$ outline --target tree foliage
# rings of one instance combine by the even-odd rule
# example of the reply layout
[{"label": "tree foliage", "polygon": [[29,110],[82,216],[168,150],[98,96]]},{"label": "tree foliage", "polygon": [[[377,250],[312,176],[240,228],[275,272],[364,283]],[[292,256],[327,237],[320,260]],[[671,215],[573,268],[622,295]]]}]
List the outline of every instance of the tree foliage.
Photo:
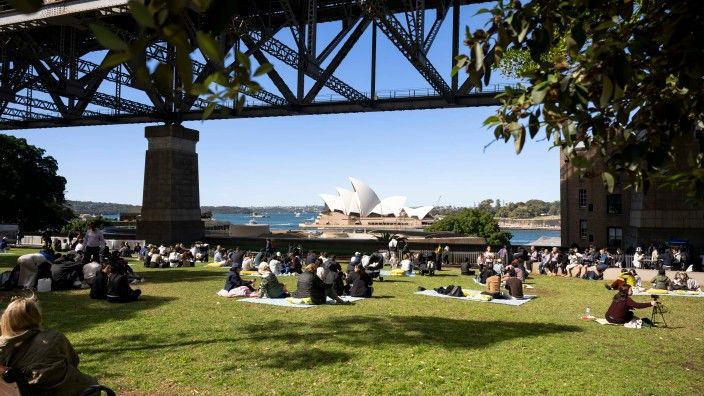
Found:
[{"label": "tree foliage", "polygon": [[460,234],[471,235],[485,238],[488,244],[495,245],[509,244],[512,234],[506,231],[501,231],[498,224],[494,219],[491,213],[478,209],[466,208],[451,214],[446,215],[441,219],[436,221],[430,226],[426,228],[426,231],[431,232],[448,231]]},{"label": "tree foliage", "polygon": [[[470,53],[458,57],[454,72],[464,68],[473,86],[480,90],[483,84],[488,84],[492,69],[497,67],[508,53],[508,63],[518,67],[525,84],[499,95],[501,105],[496,114],[485,121],[485,125],[492,127],[497,140],[513,140],[517,152],[521,151],[527,136],[534,138],[542,132],[549,141],[565,153],[574,166],[589,176],[593,165],[579,155],[580,148],[595,150],[605,166],[602,176],[605,185],[612,190],[617,171],[629,175],[631,187],[647,189],[651,185],[684,188],[690,197],[704,200],[704,49],[704,17],[700,2],[673,0],[602,0],[533,0],[523,4],[516,0],[498,0],[494,8],[479,11],[492,16],[486,30],[467,31],[466,43]],[[531,60],[529,65],[521,59],[522,53]]]},{"label": "tree foliage", "polygon": [[56,160],[50,156],[45,156],[45,150],[29,144],[23,139],[0,134],[0,223],[17,223],[23,231],[37,230],[49,227],[53,228],[61,226],[68,219],[73,217],[73,213],[65,205],[64,191],[66,182],[65,178],[57,175],[58,166]]},{"label": "tree foliage", "polygon": [[75,218],[70,221],[64,225],[61,229],[61,234],[67,234],[71,232],[78,234],[85,235],[89,223],[94,223],[96,228],[100,229],[113,224],[108,220],[100,216],[85,220],[79,218]]}]

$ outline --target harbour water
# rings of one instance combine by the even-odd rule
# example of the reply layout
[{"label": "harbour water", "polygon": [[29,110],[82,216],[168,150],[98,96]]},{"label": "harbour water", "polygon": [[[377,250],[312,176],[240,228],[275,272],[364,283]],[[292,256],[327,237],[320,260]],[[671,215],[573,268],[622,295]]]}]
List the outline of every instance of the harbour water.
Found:
[{"label": "harbour water", "polygon": [[[214,220],[223,221],[227,221],[233,224],[246,224],[253,220],[258,224],[268,224],[273,231],[299,230],[298,224],[313,221],[317,213],[301,213],[297,218],[294,212],[284,212],[282,213],[261,213],[264,217],[253,218],[250,214],[231,214],[213,213]],[[550,230],[514,230],[509,230],[513,235],[511,241],[512,245],[521,245],[529,243],[541,237],[559,237],[561,232]]]}]

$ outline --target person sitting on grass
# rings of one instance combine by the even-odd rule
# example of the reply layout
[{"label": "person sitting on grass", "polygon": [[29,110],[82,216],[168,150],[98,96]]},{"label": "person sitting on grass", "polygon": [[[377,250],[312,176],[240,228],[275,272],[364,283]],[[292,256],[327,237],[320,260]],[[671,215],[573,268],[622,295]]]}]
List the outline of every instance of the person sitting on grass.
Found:
[{"label": "person sitting on grass", "polygon": [[260,263],[258,270],[262,277],[259,289],[258,296],[260,298],[282,298],[289,297],[290,295],[283,284],[279,282],[275,274],[271,271],[270,266],[266,263]]},{"label": "person sitting on grass", "polygon": [[619,287],[618,292],[613,298],[612,302],[605,315],[606,320],[610,323],[619,324],[624,324],[633,320],[634,316],[633,309],[640,309],[658,305],[656,301],[652,301],[647,303],[639,303],[632,300],[630,296],[632,292],[631,286],[624,284]]},{"label": "person sitting on grass", "polygon": [[3,253],[9,250],[9,245],[6,237],[4,235],[0,241],[0,253]]},{"label": "person sitting on grass", "polygon": [[524,297],[523,292],[523,283],[517,276],[515,269],[511,268],[503,279],[505,282],[505,287],[509,292],[509,296],[514,299],[521,299]]},{"label": "person sitting on grass", "polygon": [[298,276],[297,285],[297,290],[294,294],[294,297],[299,299],[310,298],[312,304],[316,305],[325,304],[326,300],[326,284],[315,274],[318,267],[317,262],[306,265],[302,274]]},{"label": "person sitting on grass", "polygon": [[671,286],[672,290],[677,290],[700,291],[700,285],[695,279],[689,278],[686,272],[677,272],[672,282]]},{"label": "person sitting on grass", "polygon": [[359,297],[370,298],[373,292],[372,281],[371,277],[366,272],[361,264],[357,264],[354,269],[354,271],[347,276],[346,281],[350,297]]},{"label": "person sitting on grass", "polygon": [[405,274],[409,276],[413,274],[413,266],[411,261],[410,256],[407,252],[403,256],[403,260],[401,260],[400,265],[401,269],[403,270]]},{"label": "person sitting on grass", "polygon": [[107,299],[107,290],[108,280],[110,276],[111,272],[111,268],[110,264],[105,264],[107,265],[102,266],[101,270],[97,272],[92,282],[89,295],[91,299],[99,299],[103,300]]},{"label": "person sitting on grass", "polygon": [[318,259],[319,265],[324,267],[321,279],[323,280],[326,285],[326,294],[335,299],[332,294],[336,296],[343,294],[344,290],[344,276],[342,273],[342,269],[339,263],[334,259],[337,258],[333,255],[325,261],[324,259]]},{"label": "person sitting on grass", "polygon": [[84,287],[83,278],[83,269],[84,265],[80,262],[76,263],[73,255],[69,256],[67,255],[57,258],[51,266],[52,284],[52,290],[67,290]]},{"label": "person sitting on grass", "polygon": [[98,383],[96,379],[81,372],[78,367],[79,363],[79,358],[69,340],[62,334],[55,330],[42,330],[42,316],[39,305],[34,297],[14,297],[0,318],[0,360],[4,365],[18,369],[24,374],[28,381],[32,394],[43,395],[75,395],[82,394],[89,387]]},{"label": "person sitting on grass", "polygon": [[[568,256],[569,263],[566,267],[566,270],[569,277],[577,276],[580,277],[583,275],[582,272],[583,265],[582,264],[582,258],[583,258],[582,254],[578,252],[578,247],[572,247]],[[575,271],[573,274],[573,270]]]},{"label": "person sitting on grass", "polygon": [[650,286],[654,289],[668,290],[671,284],[671,280],[666,276],[665,268],[661,268],[658,272],[658,274],[651,280],[652,286]]},{"label": "person sitting on grass", "polygon": [[230,264],[230,260],[228,260],[225,253],[226,253],[224,248],[222,248],[218,250],[217,249],[214,255],[214,259],[213,263],[208,264],[208,266],[215,267],[224,267],[229,265]]},{"label": "person sitting on grass", "polygon": [[636,286],[636,280],[629,270],[624,268],[625,269],[621,269],[621,273],[620,273],[619,277],[610,284],[606,283],[605,286],[607,290],[618,290],[621,286],[625,284],[631,287]]},{"label": "person sitting on grass", "polygon": [[114,262],[111,265],[111,272],[108,278],[107,293],[107,301],[111,303],[122,303],[136,301],[141,294],[141,290],[139,289],[132,290],[129,285],[130,282],[126,267],[126,265],[120,265]]},{"label": "person sitting on grass", "polygon": [[[481,292],[481,294],[488,295],[495,299],[500,299],[504,298],[500,291],[500,282],[501,280],[498,274],[494,273],[493,275],[489,276],[486,280],[486,291]],[[493,273],[493,268],[492,271]]]},{"label": "person sitting on grass", "polygon": [[493,269],[491,264],[485,264],[480,273],[479,277],[477,278],[478,282],[482,284],[486,284],[488,278],[496,274]]}]

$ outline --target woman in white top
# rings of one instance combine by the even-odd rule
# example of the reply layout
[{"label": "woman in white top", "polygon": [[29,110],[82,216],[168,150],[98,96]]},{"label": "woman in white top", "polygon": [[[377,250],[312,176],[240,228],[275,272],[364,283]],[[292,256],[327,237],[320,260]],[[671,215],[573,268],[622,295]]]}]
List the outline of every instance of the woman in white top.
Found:
[{"label": "woman in white top", "polygon": [[180,267],[183,265],[182,260],[182,255],[175,250],[173,250],[169,255],[169,266],[172,268]]},{"label": "woman in white top", "polygon": [[400,266],[403,271],[407,274],[410,275],[412,274],[412,266],[410,258],[408,254],[405,254],[402,261],[400,262]]},{"label": "woman in white top", "polygon": [[642,252],[642,251],[641,247],[637,247],[633,257],[633,266],[636,268],[641,268],[642,266],[642,260],[643,262],[645,256]]}]

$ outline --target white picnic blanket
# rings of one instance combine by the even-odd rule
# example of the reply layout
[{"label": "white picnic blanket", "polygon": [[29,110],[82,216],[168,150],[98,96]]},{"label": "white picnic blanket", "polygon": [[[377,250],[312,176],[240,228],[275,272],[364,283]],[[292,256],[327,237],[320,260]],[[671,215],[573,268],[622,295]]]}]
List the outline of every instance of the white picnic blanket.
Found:
[{"label": "white picnic blanket", "polygon": [[[262,304],[279,306],[295,308],[309,308],[318,306],[319,305],[299,304],[295,304],[288,302],[286,298],[271,299],[267,298],[244,298],[237,301],[258,304]],[[341,296],[341,299],[348,302],[353,302],[358,301],[364,298],[357,297]],[[334,300],[327,298],[326,304],[335,305]]]},{"label": "white picnic blanket", "polygon": [[[675,292],[670,291],[667,293],[659,294],[661,293],[655,294],[654,293],[651,295],[664,296],[688,297],[703,298],[704,298],[704,293],[702,292],[675,293]],[[638,296],[649,296],[652,294],[647,292],[647,290],[645,291],[639,292],[635,292],[631,295]]]},{"label": "white picnic blanket", "polygon": [[[505,305],[515,306],[519,306],[524,304],[532,299],[538,297],[534,295],[524,295],[524,299],[493,299],[489,301],[484,301],[469,297],[457,297],[449,296],[437,293],[435,290],[426,290],[414,293],[421,295],[435,297],[448,298],[469,301],[485,302],[498,304]],[[479,294],[479,291],[471,291],[474,293]]]}]

